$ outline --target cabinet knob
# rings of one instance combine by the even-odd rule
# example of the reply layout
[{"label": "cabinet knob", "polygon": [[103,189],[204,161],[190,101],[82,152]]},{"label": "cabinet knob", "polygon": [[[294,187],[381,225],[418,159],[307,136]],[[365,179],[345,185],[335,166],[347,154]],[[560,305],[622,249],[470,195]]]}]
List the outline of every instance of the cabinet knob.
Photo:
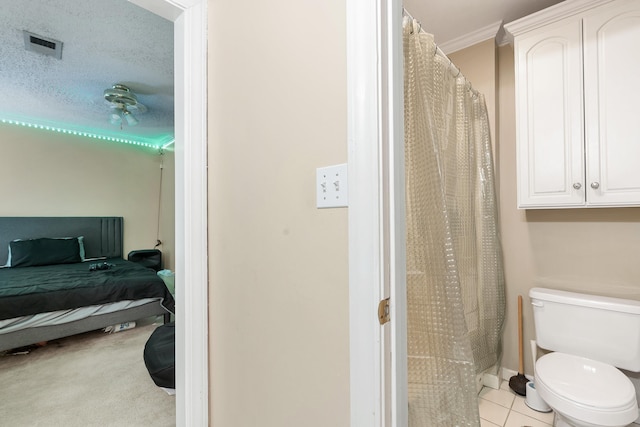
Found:
[{"label": "cabinet knob", "polygon": [[592,182],[590,185],[592,189],[598,189],[600,185],[598,182]]},{"label": "cabinet knob", "polygon": [[581,187],[581,183],[576,182],[576,183],[573,184],[573,188],[577,190],[579,190]]}]

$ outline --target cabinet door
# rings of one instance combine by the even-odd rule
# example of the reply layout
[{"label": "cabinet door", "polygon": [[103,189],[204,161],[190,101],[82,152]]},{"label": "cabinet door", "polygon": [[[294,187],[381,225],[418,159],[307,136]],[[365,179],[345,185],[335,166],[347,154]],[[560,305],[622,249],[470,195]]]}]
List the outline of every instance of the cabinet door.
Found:
[{"label": "cabinet door", "polygon": [[515,40],[517,115],[518,208],[583,206],[585,202],[584,169],[582,53],[581,49],[582,35],[581,21],[575,18],[540,28]]},{"label": "cabinet door", "polygon": [[638,78],[640,71],[640,0],[620,0],[594,10],[584,18],[585,108],[587,159],[587,199],[589,205],[640,205],[640,99],[638,95]]}]

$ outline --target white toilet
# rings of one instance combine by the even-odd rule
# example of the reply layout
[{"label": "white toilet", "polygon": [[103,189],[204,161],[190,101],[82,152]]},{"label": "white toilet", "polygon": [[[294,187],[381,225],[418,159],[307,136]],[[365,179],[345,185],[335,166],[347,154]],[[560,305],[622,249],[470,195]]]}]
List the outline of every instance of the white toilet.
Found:
[{"label": "white toilet", "polygon": [[635,389],[629,378],[616,368],[640,372],[640,301],[626,300],[539,288],[532,288],[529,293],[533,308],[537,343],[539,347],[553,352],[539,358],[535,366],[535,386],[540,396],[555,412],[555,426],[620,427],[629,425],[639,416]]}]

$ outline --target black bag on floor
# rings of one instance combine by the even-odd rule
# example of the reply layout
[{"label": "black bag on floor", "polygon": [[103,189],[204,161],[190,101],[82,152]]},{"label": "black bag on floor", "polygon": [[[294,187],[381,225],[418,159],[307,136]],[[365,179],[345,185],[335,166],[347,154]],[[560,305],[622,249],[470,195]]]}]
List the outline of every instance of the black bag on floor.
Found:
[{"label": "black bag on floor", "polygon": [[148,371],[156,386],[175,389],[175,323],[169,323],[159,327],[153,332],[145,345],[144,352],[144,361]]}]

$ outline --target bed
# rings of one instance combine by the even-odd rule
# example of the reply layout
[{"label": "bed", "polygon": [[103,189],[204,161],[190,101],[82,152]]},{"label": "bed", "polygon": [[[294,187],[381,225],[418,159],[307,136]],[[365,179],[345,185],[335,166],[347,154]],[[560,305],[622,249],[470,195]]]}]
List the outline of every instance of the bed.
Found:
[{"label": "bed", "polygon": [[167,315],[174,312],[174,300],[164,282],[155,271],[140,264],[123,259],[123,217],[0,217],[0,315],[0,351],[11,349],[159,315]]}]

